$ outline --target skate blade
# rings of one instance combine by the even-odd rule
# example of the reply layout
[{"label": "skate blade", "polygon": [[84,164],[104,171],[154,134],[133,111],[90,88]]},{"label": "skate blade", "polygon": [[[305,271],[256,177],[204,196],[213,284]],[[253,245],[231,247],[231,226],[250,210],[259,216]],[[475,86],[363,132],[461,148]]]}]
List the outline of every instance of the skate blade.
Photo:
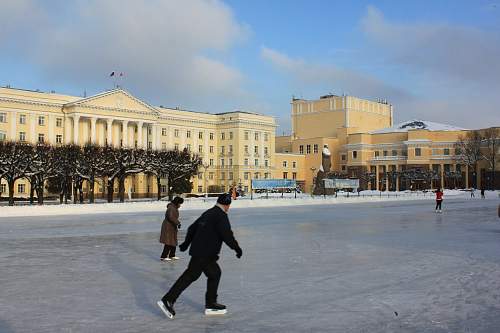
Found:
[{"label": "skate blade", "polygon": [[223,315],[227,313],[227,309],[219,310],[206,309],[205,311],[205,315],[209,316],[214,315]]},{"label": "skate blade", "polygon": [[174,319],[174,317],[166,308],[163,302],[162,301],[158,301],[157,304],[162,311],[168,318],[173,319]]}]

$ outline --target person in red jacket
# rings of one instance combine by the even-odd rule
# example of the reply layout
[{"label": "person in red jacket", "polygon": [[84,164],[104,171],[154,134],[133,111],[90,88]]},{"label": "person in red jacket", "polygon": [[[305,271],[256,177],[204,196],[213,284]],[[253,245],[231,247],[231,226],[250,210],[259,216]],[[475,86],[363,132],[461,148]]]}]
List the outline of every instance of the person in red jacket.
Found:
[{"label": "person in red jacket", "polygon": [[442,213],[441,207],[443,199],[443,193],[440,188],[435,191],[436,197],[436,212]]}]

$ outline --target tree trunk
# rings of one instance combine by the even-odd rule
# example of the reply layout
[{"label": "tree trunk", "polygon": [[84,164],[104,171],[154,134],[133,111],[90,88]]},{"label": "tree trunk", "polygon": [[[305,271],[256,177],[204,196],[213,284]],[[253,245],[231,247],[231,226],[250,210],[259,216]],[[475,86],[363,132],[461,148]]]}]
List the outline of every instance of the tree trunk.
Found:
[{"label": "tree trunk", "polygon": [[157,200],[160,200],[161,198],[161,178],[160,176],[156,176],[157,184]]},{"label": "tree trunk", "polygon": [[119,176],[118,181],[119,179],[119,200],[122,204],[124,201],[124,195],[125,189],[124,184],[126,176],[127,175],[121,175],[123,176]]},{"label": "tree trunk", "polygon": [[43,190],[43,182],[42,180],[42,185],[38,184],[36,192],[37,192],[37,199],[39,205],[43,205],[44,201]]},{"label": "tree trunk", "polygon": [[78,198],[77,190],[77,186],[76,182],[73,182],[73,203],[76,204],[77,202],[77,196]]},{"label": "tree trunk", "polygon": [[36,181],[35,177],[31,176],[29,180],[30,184],[30,200],[29,198],[30,205],[32,205],[34,201],[34,194],[37,182]]},{"label": "tree trunk", "polygon": [[94,188],[95,182],[94,177],[90,177],[89,182],[89,203],[94,203]]},{"label": "tree trunk", "polygon": [[82,186],[83,188],[83,183],[81,183],[80,182],[78,191],[79,193],[79,203],[82,204],[83,204],[84,200],[83,190]]},{"label": "tree trunk", "polygon": [[64,192],[65,191],[61,191],[59,195],[60,204],[63,204]]},{"label": "tree trunk", "polygon": [[113,179],[109,179],[108,177],[107,183],[107,187],[108,203],[112,203],[113,202],[114,186],[114,177]]},{"label": "tree trunk", "polygon": [[14,189],[15,181],[16,180],[8,178],[10,179],[7,179],[8,183],[9,193],[9,206],[13,206],[14,204]]}]

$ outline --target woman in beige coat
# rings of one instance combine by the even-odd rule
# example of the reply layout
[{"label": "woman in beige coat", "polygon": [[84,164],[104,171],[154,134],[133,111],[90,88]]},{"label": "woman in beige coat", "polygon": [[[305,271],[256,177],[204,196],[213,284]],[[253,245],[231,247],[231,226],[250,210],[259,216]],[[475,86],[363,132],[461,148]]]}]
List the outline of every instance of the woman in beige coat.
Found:
[{"label": "woman in beige coat", "polygon": [[179,209],[184,200],[180,197],[175,197],[172,202],[167,205],[167,208],[161,229],[161,233],[159,241],[164,244],[164,248],[160,260],[165,261],[175,260],[179,259],[175,254],[177,243],[177,234],[180,227],[179,216]]}]

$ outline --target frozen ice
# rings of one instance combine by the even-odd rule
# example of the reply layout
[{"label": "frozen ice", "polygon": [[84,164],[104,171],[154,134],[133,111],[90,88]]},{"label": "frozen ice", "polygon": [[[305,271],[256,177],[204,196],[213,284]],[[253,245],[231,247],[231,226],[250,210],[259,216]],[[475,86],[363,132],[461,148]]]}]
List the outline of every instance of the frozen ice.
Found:
[{"label": "frozen ice", "polygon": [[[293,332],[497,332],[500,325],[500,221],[497,215],[498,198],[491,196],[485,200],[460,198],[443,201],[443,214],[435,214],[433,200],[417,200],[269,207],[258,207],[231,209],[229,215],[236,236],[244,251],[243,259],[237,259],[233,251],[224,246],[221,257],[222,276],[218,301],[228,306],[228,315],[209,317],[204,316],[204,296],[207,279],[203,276],[183,293],[175,305],[177,314],[174,320],[167,319],[156,303],[188,265],[187,253],[180,253],[181,260],[160,263],[161,245],[158,240],[163,211],[23,217],[0,217],[0,332]],[[200,209],[181,209],[181,242],[188,225],[201,213]]]}]

